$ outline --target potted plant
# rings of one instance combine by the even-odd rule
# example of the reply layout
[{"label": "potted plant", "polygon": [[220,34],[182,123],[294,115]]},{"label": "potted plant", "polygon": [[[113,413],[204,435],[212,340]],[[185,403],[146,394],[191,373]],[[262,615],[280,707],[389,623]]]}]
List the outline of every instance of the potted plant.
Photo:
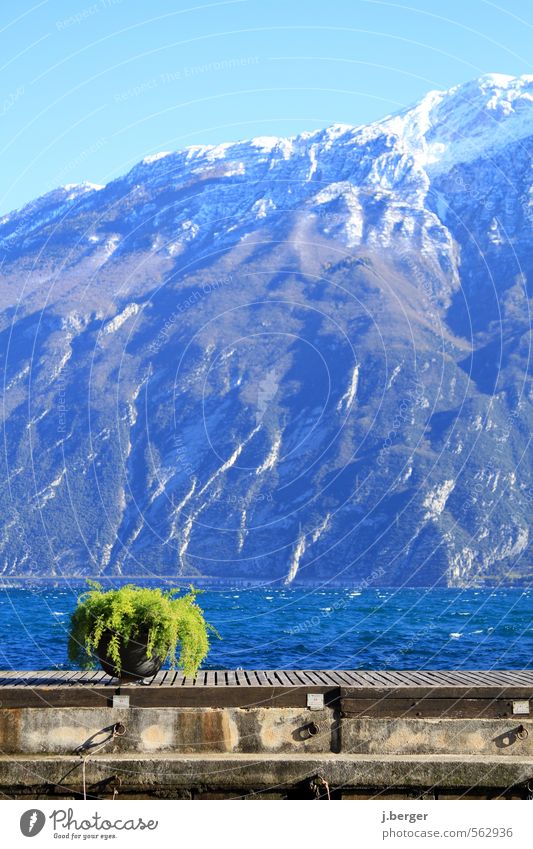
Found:
[{"label": "potted plant", "polygon": [[167,590],[144,588],[129,584],[106,592],[97,582],[88,581],[90,589],[79,597],[77,606],[71,618],[68,652],[70,659],[85,668],[93,668],[98,660],[106,673],[123,680],[137,680],[154,675],[169,657],[172,668],[181,667],[187,675],[194,676],[209,650],[209,632],[218,633],[205,620],[202,610],[196,602],[198,591],[191,587],[187,594],[179,596],[180,590],[175,588]]}]

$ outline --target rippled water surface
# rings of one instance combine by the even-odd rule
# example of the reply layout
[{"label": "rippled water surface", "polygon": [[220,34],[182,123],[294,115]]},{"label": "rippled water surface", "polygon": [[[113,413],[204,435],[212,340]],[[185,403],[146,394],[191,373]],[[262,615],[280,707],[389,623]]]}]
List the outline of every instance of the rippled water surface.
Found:
[{"label": "rippled water surface", "polygon": [[[533,590],[389,590],[257,589],[207,590],[199,598],[209,621],[216,626],[224,639],[214,641],[205,668],[301,668],[450,669],[529,668],[533,667]],[[29,589],[0,589],[0,664],[3,668],[27,669],[70,668],[66,653],[68,621],[81,588],[40,587]]]}]

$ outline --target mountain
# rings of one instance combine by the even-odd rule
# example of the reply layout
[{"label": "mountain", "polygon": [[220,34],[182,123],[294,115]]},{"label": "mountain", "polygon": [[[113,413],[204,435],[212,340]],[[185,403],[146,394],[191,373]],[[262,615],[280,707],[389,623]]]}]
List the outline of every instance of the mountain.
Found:
[{"label": "mountain", "polygon": [[123,177],[101,187],[87,183],[59,188],[0,220],[3,427],[0,568],[3,575],[171,575],[293,582],[332,580],[354,584],[467,586],[532,583],[529,531],[533,488],[528,448],[532,422],[530,362],[530,302],[533,273],[533,76],[489,75],[449,90],[430,92],[418,105],[365,127],[339,125],[289,138],[259,138],[237,143],[193,147],[147,157]]}]

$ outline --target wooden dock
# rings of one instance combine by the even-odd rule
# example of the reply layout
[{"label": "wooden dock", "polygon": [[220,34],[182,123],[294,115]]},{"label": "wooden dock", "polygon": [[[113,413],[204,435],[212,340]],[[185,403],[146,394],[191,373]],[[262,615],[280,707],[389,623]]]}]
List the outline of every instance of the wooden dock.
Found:
[{"label": "wooden dock", "polygon": [[331,670],[238,670],[202,670],[194,679],[174,671],[162,671],[144,683],[121,683],[100,671],[0,671],[0,795],[16,798],[83,798],[115,798],[118,791],[123,798],[315,798],[316,781],[326,782],[334,798],[528,798],[533,791],[533,670],[421,671]]},{"label": "wooden dock", "polygon": [[144,683],[121,683],[100,671],[57,671],[0,671],[0,706],[5,708],[104,707],[112,705],[113,695],[128,694],[130,707],[283,707],[306,708],[308,694],[323,694],[325,706],[338,707],[343,715],[386,717],[465,717],[506,718],[519,710],[516,703],[533,701],[533,670],[439,671],[307,670],[205,670],[192,679],[177,671],[162,671]]}]

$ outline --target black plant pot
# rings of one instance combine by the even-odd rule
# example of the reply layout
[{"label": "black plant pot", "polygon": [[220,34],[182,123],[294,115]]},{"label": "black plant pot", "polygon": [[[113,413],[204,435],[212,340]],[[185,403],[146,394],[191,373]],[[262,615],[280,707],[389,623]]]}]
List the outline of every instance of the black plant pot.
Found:
[{"label": "black plant pot", "polygon": [[108,647],[112,635],[111,631],[105,630],[97,648],[97,656],[103,670],[109,675],[125,681],[133,681],[151,677],[159,671],[165,659],[154,655],[149,658],[147,654],[148,631],[140,631],[136,637],[121,645],[120,649],[121,669],[119,674],[113,661],[108,654]]}]

